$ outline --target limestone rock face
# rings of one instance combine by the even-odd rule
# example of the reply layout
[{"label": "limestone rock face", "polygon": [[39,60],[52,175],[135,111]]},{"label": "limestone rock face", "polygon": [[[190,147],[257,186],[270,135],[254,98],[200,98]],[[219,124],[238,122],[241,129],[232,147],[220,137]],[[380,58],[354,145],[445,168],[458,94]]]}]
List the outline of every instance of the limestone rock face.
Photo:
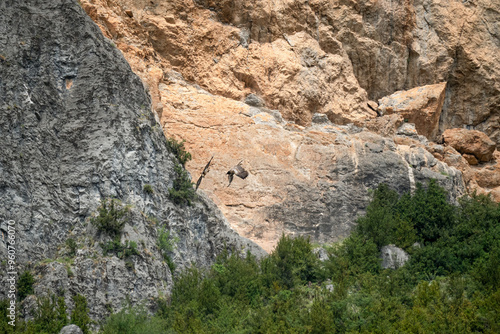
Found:
[{"label": "limestone rock face", "polygon": [[399,91],[389,96],[384,97],[379,100],[379,110],[382,115],[388,114],[388,115],[396,113],[402,115],[407,122],[414,123],[418,133],[425,136],[429,139],[434,139],[438,133],[439,121],[445,96],[446,83],[440,83],[438,84],[419,87],[406,91]]},{"label": "limestone rock face", "polygon": [[[174,169],[176,158],[168,150],[165,137],[151,109],[151,100],[141,81],[133,72],[121,53],[101,32],[76,1],[60,0],[44,1],[36,0],[8,1],[0,3],[0,127],[0,227],[3,237],[0,241],[0,256],[7,259],[6,235],[9,222],[13,222],[16,232],[16,272],[30,268],[35,276],[35,291],[39,294],[48,292],[65,294],[67,306],[72,307],[71,296],[80,293],[87,298],[91,317],[97,320],[107,315],[107,303],[118,309],[127,296],[131,302],[145,301],[149,304],[156,296],[169,294],[172,284],[171,273],[157,246],[158,230],[163,227],[179,240],[170,256],[180,267],[194,263],[209,265],[226,244],[237,249],[244,248],[262,255],[262,250],[250,241],[240,237],[231,229],[217,207],[203,195],[190,207],[178,207],[170,200],[168,194],[176,176]],[[97,230],[90,222],[101,200],[114,197],[130,208],[120,242],[136,242],[139,255],[131,255],[127,261],[114,255],[103,256],[101,245],[111,239]],[[77,251],[71,261],[63,259],[70,256],[66,242],[69,237],[76,241]],[[0,298],[5,298],[8,290],[2,289]],[[152,191],[146,192],[144,185],[149,185]],[[1,270],[8,271],[4,262]],[[1,284],[5,286],[5,274]]]},{"label": "limestone rock face", "polygon": [[382,246],[381,252],[382,264],[381,264],[383,269],[396,269],[404,265],[410,258],[408,254],[404,250],[393,245]]},{"label": "limestone rock face", "polygon": [[[169,2],[82,0],[82,6],[107,37],[111,38],[149,88],[166,135],[184,139],[194,158],[186,167],[197,177],[214,152],[214,167],[200,187],[218,205],[235,228],[270,250],[283,230],[294,233],[308,224],[313,235],[322,235],[320,228],[329,213],[336,215],[338,210],[322,211],[327,204],[303,199],[302,193],[325,195],[324,183],[313,177],[315,168],[296,162],[304,148],[296,138],[309,137],[312,129],[334,127],[343,134],[327,141],[322,130],[311,158],[305,159],[333,167],[338,161],[357,161],[352,167],[337,167],[345,173],[359,164],[357,144],[379,151],[381,147],[354,137],[359,134],[350,127],[339,127],[334,125],[353,123],[377,133],[396,146],[408,166],[421,166],[422,161],[442,160],[431,168],[443,182],[460,184],[458,174],[448,173],[447,162],[462,171],[467,189],[494,193],[494,188],[480,187],[470,166],[455,149],[427,142],[422,133],[434,137],[438,123],[440,133],[447,128],[468,125],[484,132],[500,144],[498,114],[500,88],[497,79],[500,69],[495,59],[498,50],[496,16],[499,5],[490,1],[450,2],[442,0],[354,1],[299,0],[285,1],[245,1],[177,0]],[[376,117],[374,101],[399,91],[415,89],[414,101],[425,101],[413,111],[418,116],[423,108],[427,124],[420,118],[415,119],[418,130],[400,127],[405,118],[398,114]],[[354,188],[335,200],[342,208],[341,218],[327,218],[341,223],[338,238],[348,234],[356,213],[361,213],[368,200],[365,195],[368,182]],[[254,164],[263,176],[255,183],[253,173],[244,181],[236,179],[229,189],[225,189],[225,172],[242,158],[250,169]],[[408,191],[411,178],[423,181],[432,174],[391,179],[391,173],[375,180],[393,180],[395,188]],[[324,216],[301,215],[292,203],[280,208],[286,197],[303,202],[305,212],[311,207]],[[344,155],[334,150],[332,143],[343,142],[349,148]],[[276,204],[277,219],[271,219],[265,209]],[[384,146],[376,159],[385,160],[389,150]],[[382,173],[382,164],[373,163],[374,174]],[[308,178],[308,187],[302,186],[302,177]],[[353,204],[349,208],[341,206],[353,199]],[[435,85],[428,96],[426,85]],[[250,105],[242,104],[250,95]],[[455,186],[454,196],[462,192]],[[266,128],[253,131],[258,125]]]},{"label": "limestone rock face", "polygon": [[461,153],[474,155],[477,160],[482,162],[486,162],[490,161],[496,148],[496,144],[482,132],[476,130],[458,129],[448,129],[443,134],[443,136],[445,143],[451,146]]},{"label": "limestone rock face", "polygon": [[[203,180],[198,191],[206,193],[219,207],[235,229],[241,234],[255,241],[268,251],[272,250],[282,233],[296,235],[310,235],[315,242],[328,242],[340,240],[349,235],[358,215],[362,214],[370,200],[368,191],[384,181],[400,192],[411,191],[418,182],[424,183],[430,178],[434,178],[449,191],[453,200],[465,192],[461,172],[439,161],[426,150],[424,145],[418,142],[419,146],[409,143],[398,145],[391,139],[354,126],[337,126],[327,122],[314,123],[309,128],[282,121],[264,108],[256,108],[241,102],[211,94],[195,85],[184,82],[174,74],[166,74],[170,84],[160,85],[160,93],[165,105],[161,121],[167,134],[187,141],[186,145],[194,158],[186,165],[196,179],[210,158],[214,155],[210,172]],[[244,181],[236,177],[228,188],[226,172],[241,160],[250,174]],[[416,136],[414,140],[425,140],[423,136]]]},{"label": "limestone rock face", "polygon": [[424,0],[412,1],[400,0],[396,1],[336,1],[333,5],[324,1],[314,1],[318,6],[325,18],[325,25],[330,24],[334,39],[339,41],[351,60],[355,75],[361,87],[366,90],[370,99],[377,100],[398,91],[441,82],[447,82],[446,94],[442,112],[440,131],[466,125],[484,132],[499,145],[500,141],[500,116],[498,111],[500,104],[500,83],[497,78],[500,74],[500,66],[497,60],[500,45],[499,40],[498,14],[500,10],[500,2],[487,0],[471,1]]},{"label": "limestone rock face", "polygon": [[270,2],[262,0],[248,1],[177,0],[168,2],[83,0],[82,6],[124,53],[133,68],[150,87],[155,107],[159,101],[158,86],[165,71],[176,70],[191,82],[195,82],[211,93],[242,101],[250,93],[256,93],[264,99],[268,108],[280,110],[284,118],[307,126],[315,112],[327,114],[333,122],[340,124],[368,119],[374,115],[366,105],[369,100],[377,100],[395,92],[447,81],[439,131],[466,125],[484,132],[499,145],[500,141],[500,84],[498,80],[500,69],[497,59],[499,44],[498,14],[500,7],[499,1],[478,0],[474,1],[420,0],[375,1],[281,0]]},{"label": "limestone rock face", "polygon": [[497,150],[494,151],[492,160],[488,162],[479,163],[474,155],[470,154],[462,154],[450,145],[439,145],[433,142],[425,143],[425,149],[431,153],[435,157],[439,160],[444,162],[448,165],[456,168],[462,172],[464,181],[469,193],[477,192],[479,194],[490,195],[495,202],[500,202],[500,152]]},{"label": "limestone rock face", "polygon": [[381,135],[386,137],[390,137],[396,134],[397,129],[403,124],[404,120],[403,116],[399,114],[389,114],[391,115],[386,115],[369,120],[364,123],[364,126],[371,131],[375,132]]}]

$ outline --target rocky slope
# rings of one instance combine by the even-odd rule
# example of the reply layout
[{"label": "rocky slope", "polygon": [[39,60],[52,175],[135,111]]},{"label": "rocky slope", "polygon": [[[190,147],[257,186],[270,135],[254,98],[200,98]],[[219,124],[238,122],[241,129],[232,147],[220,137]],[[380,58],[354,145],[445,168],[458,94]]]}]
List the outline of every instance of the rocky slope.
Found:
[{"label": "rocky slope", "polygon": [[[180,267],[191,264],[208,265],[224,247],[245,248],[259,255],[263,251],[249,240],[239,237],[228,225],[218,208],[202,194],[190,207],[175,206],[168,195],[176,175],[174,169],[176,158],[169,151],[163,132],[151,110],[151,99],[141,80],[135,75],[121,53],[110,40],[106,39],[77,2],[68,0],[32,0],[0,2],[0,147],[0,228],[3,237],[0,243],[0,256],[7,259],[7,221],[14,221],[16,230],[16,260],[18,273],[30,268],[35,274],[35,292],[39,295],[49,291],[66,296],[66,302],[72,307],[71,295],[85,294],[93,319],[101,318],[109,313],[110,307],[116,310],[127,297],[133,302],[144,301],[151,303],[153,298],[169,293],[172,283],[171,272],[157,246],[159,230],[164,227],[175,239],[175,249],[170,255]],[[120,243],[137,242],[138,254],[127,257],[114,255],[103,256],[102,244],[110,241],[110,237],[100,232],[90,222],[102,200],[116,198],[129,209]],[[75,240],[77,248],[76,256],[71,256],[66,242],[69,237]],[[6,298],[7,289],[1,289],[0,298]],[[2,271],[7,272],[6,262],[2,261]],[[6,275],[2,275],[2,286],[6,286]]]}]

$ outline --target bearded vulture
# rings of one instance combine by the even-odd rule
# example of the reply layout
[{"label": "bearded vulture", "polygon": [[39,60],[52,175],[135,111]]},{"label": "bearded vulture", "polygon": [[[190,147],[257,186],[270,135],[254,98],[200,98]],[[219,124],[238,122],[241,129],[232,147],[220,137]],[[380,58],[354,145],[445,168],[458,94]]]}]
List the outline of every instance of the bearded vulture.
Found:
[{"label": "bearded vulture", "polygon": [[210,165],[213,158],[213,155],[212,157],[208,163],[207,163],[202,172],[196,184],[196,188],[195,191],[196,191],[201,183],[202,179],[206,176],[210,169]]},{"label": "bearded vulture", "polygon": [[243,179],[245,179],[249,174],[241,165],[243,161],[240,161],[237,165],[230,169],[227,173],[229,182],[228,187],[229,187],[233,179],[234,175],[235,175]]}]

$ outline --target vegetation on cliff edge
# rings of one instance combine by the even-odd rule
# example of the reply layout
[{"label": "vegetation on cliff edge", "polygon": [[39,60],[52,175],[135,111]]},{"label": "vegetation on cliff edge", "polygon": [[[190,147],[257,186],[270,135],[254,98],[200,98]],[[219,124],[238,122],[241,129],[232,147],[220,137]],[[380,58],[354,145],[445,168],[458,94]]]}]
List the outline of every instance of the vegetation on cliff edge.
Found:
[{"label": "vegetation on cliff edge", "polygon": [[[426,186],[419,185],[413,194],[399,195],[385,185],[380,185],[373,193],[373,199],[364,216],[359,218],[357,226],[350,236],[342,242],[326,247],[329,257],[326,261],[319,261],[308,238],[283,236],[274,251],[260,262],[252,255],[229,250],[221,254],[210,269],[188,268],[177,277],[171,296],[158,300],[156,314],[150,315],[141,307],[126,307],[103,322],[101,328],[102,333],[146,333],[188,333],[496,333],[500,332],[500,206],[484,196],[474,196],[461,199],[458,207],[448,203],[444,190],[433,181]],[[382,269],[380,263],[380,247],[391,243],[405,249],[410,255],[410,260],[398,269]]]}]

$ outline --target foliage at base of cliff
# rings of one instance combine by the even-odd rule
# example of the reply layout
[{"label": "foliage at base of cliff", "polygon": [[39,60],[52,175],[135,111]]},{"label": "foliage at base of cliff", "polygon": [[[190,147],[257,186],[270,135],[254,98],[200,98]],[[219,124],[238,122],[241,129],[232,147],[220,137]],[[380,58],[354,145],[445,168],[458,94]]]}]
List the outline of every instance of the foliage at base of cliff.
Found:
[{"label": "foliage at base of cliff", "polygon": [[[462,199],[459,206],[453,206],[446,201],[446,194],[434,181],[425,186],[419,185],[414,194],[399,195],[385,185],[379,186],[373,193],[373,199],[364,216],[359,218],[357,227],[350,237],[338,244],[327,247],[329,260],[319,261],[313,251],[314,247],[307,238],[283,236],[272,254],[259,262],[250,254],[241,254],[233,250],[222,253],[210,269],[188,268],[177,278],[171,296],[158,300],[158,307],[154,315],[149,315],[142,307],[127,307],[109,317],[101,326],[102,333],[143,333],[147,327],[149,333],[442,333],[500,333],[500,205],[483,196],[474,196]],[[380,248],[390,243],[405,249],[410,255],[410,260],[398,269],[381,269]]]}]

